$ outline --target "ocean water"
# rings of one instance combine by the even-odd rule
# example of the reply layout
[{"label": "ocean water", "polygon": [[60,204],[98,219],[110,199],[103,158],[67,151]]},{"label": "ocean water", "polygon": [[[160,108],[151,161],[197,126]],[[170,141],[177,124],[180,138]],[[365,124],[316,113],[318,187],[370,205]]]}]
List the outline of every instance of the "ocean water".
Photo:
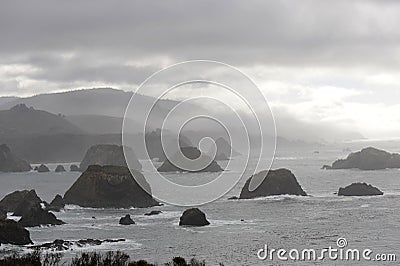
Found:
[{"label": "ocean water", "polygon": [[[83,251],[94,250],[101,251],[120,250],[129,254],[132,259],[146,259],[151,262],[160,264],[168,261],[174,256],[206,260],[207,265],[218,265],[219,261],[227,265],[397,265],[400,258],[400,171],[396,169],[375,171],[343,170],[322,171],[320,167],[346,155],[340,150],[324,150],[317,154],[312,151],[281,151],[277,153],[273,169],[284,167],[292,171],[303,188],[310,196],[306,197],[286,196],[279,196],[248,200],[227,200],[228,196],[238,196],[245,180],[241,180],[229,193],[216,201],[199,207],[206,215],[212,225],[196,228],[178,226],[179,218],[185,208],[168,205],[145,209],[95,209],[67,206],[66,210],[55,215],[68,224],[52,227],[30,228],[31,237],[35,244],[52,241],[56,239],[75,240],[87,238],[104,239],[125,238],[125,242],[106,244],[95,247],[77,248],[64,252],[64,258],[68,259]],[[397,262],[355,261],[346,262],[338,260],[308,261],[280,261],[275,256],[273,261],[257,259],[257,251],[267,244],[269,248],[280,249],[314,249],[318,251],[329,246],[336,248],[337,238],[346,238],[349,248],[363,250],[367,248],[376,253],[397,254]],[[41,173],[32,172],[28,173],[0,173],[0,197],[18,189],[29,189],[34,188],[42,199],[49,201],[58,193],[63,194],[78,177],[80,173]],[[385,196],[371,197],[339,197],[334,194],[339,188],[359,181],[370,183],[385,192]],[[212,174],[170,174],[169,178],[179,181],[201,178],[205,180],[212,178]],[[137,224],[130,226],[122,226],[118,224],[119,218],[129,213]],[[155,216],[143,216],[149,210],[162,210],[162,214]],[[16,249],[9,245],[2,245],[1,250]],[[56,165],[49,165],[53,170]]]}]

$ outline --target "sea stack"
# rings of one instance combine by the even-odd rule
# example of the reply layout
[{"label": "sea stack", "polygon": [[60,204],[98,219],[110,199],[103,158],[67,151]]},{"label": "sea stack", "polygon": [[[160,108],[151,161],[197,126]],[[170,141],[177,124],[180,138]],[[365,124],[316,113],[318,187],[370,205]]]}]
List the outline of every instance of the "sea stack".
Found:
[{"label": "sea stack", "polygon": [[354,183],[344,188],[339,188],[338,195],[339,196],[374,196],[383,195],[384,193],[377,188],[369,184],[363,183]]},{"label": "sea stack", "polygon": [[[86,171],[82,173],[78,179],[64,195],[64,200],[66,204],[72,204],[84,207],[103,208],[123,208],[136,207],[143,208],[160,205],[156,200],[155,200],[138,184],[127,167],[119,166],[110,166],[90,165]],[[146,181],[141,173],[133,170],[135,177],[141,180],[141,184],[145,184],[147,191],[151,192],[150,186]]]},{"label": "sea stack", "polygon": [[205,226],[210,224],[210,222],[206,219],[206,215],[200,210],[197,208],[192,208],[184,211],[180,219],[179,225],[182,226]]},{"label": "sea stack", "polygon": [[[277,195],[288,195],[307,196],[306,192],[302,188],[294,175],[290,170],[286,169],[279,169],[275,170],[263,171],[254,175],[247,180],[240,194],[240,199],[247,199],[261,197]],[[252,178],[256,179],[253,181],[262,181],[261,183],[255,190],[251,191],[249,189],[250,182]]]},{"label": "sea stack", "polygon": [[[169,160],[165,160],[164,162],[158,169],[159,172],[187,172],[219,172],[224,170],[218,165],[218,164],[215,160],[211,160],[211,158],[206,155],[205,155],[204,159],[206,162],[211,161],[206,167],[200,170],[196,170],[192,171],[186,169],[182,169],[178,167],[174,164],[172,162],[176,162],[179,161],[178,158],[178,153],[173,156],[171,163]],[[186,158],[190,160],[194,160],[200,157],[201,156],[201,152],[198,148],[194,147],[182,147],[181,149],[182,153]]]},{"label": "sea stack", "polygon": [[391,153],[371,147],[360,150],[360,152],[350,153],[346,159],[340,159],[334,162],[330,167],[325,164],[324,169],[354,169],[352,168],[363,170],[380,170],[390,168],[400,168],[400,154],[396,153]]}]

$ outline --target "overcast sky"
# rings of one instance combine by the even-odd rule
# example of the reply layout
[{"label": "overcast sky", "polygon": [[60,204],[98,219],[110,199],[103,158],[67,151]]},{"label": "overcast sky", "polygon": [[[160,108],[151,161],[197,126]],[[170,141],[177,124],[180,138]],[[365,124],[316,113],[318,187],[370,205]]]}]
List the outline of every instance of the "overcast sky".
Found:
[{"label": "overcast sky", "polygon": [[388,138],[400,136],[400,1],[317,1],[99,1],[27,1],[11,0],[0,2],[0,96],[13,95],[22,96],[81,88],[110,86],[126,90],[132,90],[153,72],[176,62],[193,59],[208,59],[220,61],[236,66],[254,79],[268,99],[275,112],[295,118],[307,123],[334,124],[339,127],[357,131],[369,138]]}]

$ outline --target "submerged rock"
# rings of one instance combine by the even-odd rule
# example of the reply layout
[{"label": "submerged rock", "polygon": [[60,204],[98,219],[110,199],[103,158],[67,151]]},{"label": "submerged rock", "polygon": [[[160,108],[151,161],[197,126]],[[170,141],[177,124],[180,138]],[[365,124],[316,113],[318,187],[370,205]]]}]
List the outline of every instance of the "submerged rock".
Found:
[{"label": "submerged rock", "polygon": [[200,210],[197,208],[192,208],[184,211],[184,212],[180,218],[179,226],[205,226],[210,224],[210,222],[206,219],[206,215]]},{"label": "submerged rock", "polygon": [[340,196],[374,196],[383,195],[384,193],[377,188],[369,184],[363,183],[354,183],[344,188],[339,188],[339,190],[337,194]]},{"label": "submerged rock", "polygon": [[16,191],[9,194],[4,197],[0,202],[0,208],[1,208],[7,212],[15,212],[17,208],[22,204],[20,203],[26,202],[34,204],[39,204],[43,201],[37,196],[35,190],[23,190],[21,191]]},{"label": "submerged rock", "polygon": [[146,216],[150,216],[157,215],[162,213],[163,212],[158,210],[154,210],[150,212],[143,214]]},{"label": "submerged rock", "polygon": [[40,172],[50,172],[49,168],[47,166],[43,164],[42,164],[38,167],[37,171]]},{"label": "submerged rock", "polygon": [[347,158],[338,160],[333,163],[331,167],[327,167],[326,169],[350,169],[354,168],[362,170],[379,170],[389,168],[400,168],[400,154],[394,153],[389,153],[385,151],[370,147],[357,152],[349,154]]},{"label": "submerged rock", "polygon": [[10,220],[6,219],[4,220],[0,220],[0,244],[4,244],[23,245],[31,244],[33,243],[30,238],[30,234],[28,230],[27,230],[21,225],[13,220]]},{"label": "submerged rock", "polygon": [[65,172],[66,171],[63,165],[57,165],[56,170],[55,168],[55,172]]},{"label": "submerged rock", "polygon": [[135,223],[131,218],[129,214],[127,214],[119,220],[119,224],[124,225],[128,225],[135,224]]},{"label": "submerged rock", "polygon": [[29,163],[19,158],[11,152],[10,148],[5,144],[1,144],[3,145],[0,145],[0,172],[26,172],[31,170],[32,169]]},{"label": "submerged rock", "polygon": [[74,164],[73,163],[70,167],[70,171],[73,172],[80,172],[80,170],[78,166]]},{"label": "submerged rock", "polygon": [[[124,153],[123,147],[121,146],[110,144],[102,144],[100,145],[96,145],[89,148],[80,165],[81,171],[85,171],[89,165],[99,165],[103,166],[105,165],[122,166],[127,167],[127,165]],[[131,165],[132,169],[139,170],[143,169],[140,163],[137,159],[132,149],[125,147],[125,152],[129,152],[129,158]]]},{"label": "submerged rock", "polygon": [[[178,167],[174,164],[168,160],[164,161],[164,162],[158,169],[159,172],[187,172],[185,171],[192,172],[219,172],[224,170],[218,165],[218,164],[215,160],[211,160],[206,154],[205,157],[205,162],[210,161],[211,161],[211,163],[203,169],[194,171],[189,171],[185,169],[182,169]],[[197,159],[201,156],[201,152],[198,148],[194,147],[182,147],[181,150],[183,155],[187,158],[191,160]],[[175,154],[172,159],[173,163],[179,161],[178,156],[178,154]]]},{"label": "submerged rock", "polygon": [[[156,206],[160,204],[155,200],[138,184],[127,167],[117,166],[106,166],[92,165],[85,171],[64,195],[64,200],[66,204],[75,204],[83,207],[104,208],[121,208],[138,207],[142,208]],[[135,177],[139,179],[147,188],[145,189],[151,193],[151,188],[141,173],[133,170]]]},{"label": "submerged rock", "polygon": [[[254,175],[247,180],[240,194],[240,199],[247,199],[261,197],[277,195],[290,195],[307,196],[306,192],[302,188],[294,175],[290,170],[286,169],[278,169],[276,170],[263,171],[259,173]],[[253,191],[249,191],[250,180],[255,177],[255,181],[263,179],[262,183]]]},{"label": "submerged rock", "polygon": [[83,239],[76,241],[71,241],[59,239],[54,240],[56,241],[45,243],[43,244],[29,247],[33,249],[57,251],[63,251],[72,250],[75,246],[77,247],[98,246],[104,243],[113,243],[127,241],[124,239],[108,239],[104,240],[92,239]]},{"label": "submerged rock", "polygon": [[57,194],[53,200],[51,202],[46,208],[46,210],[58,212],[65,207],[65,203],[64,200],[61,195]]},{"label": "submerged rock", "polygon": [[65,224],[64,222],[56,218],[56,216],[52,213],[46,210],[42,209],[40,205],[36,205],[31,207],[23,213],[22,217],[21,218],[18,222],[20,224],[25,227],[34,227],[44,225],[60,225]]}]

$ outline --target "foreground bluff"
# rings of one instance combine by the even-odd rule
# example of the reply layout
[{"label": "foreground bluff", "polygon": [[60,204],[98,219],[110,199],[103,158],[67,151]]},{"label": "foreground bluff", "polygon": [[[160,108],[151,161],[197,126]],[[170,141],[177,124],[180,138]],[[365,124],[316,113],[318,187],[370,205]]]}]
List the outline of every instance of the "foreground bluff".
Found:
[{"label": "foreground bluff", "polygon": [[1,146],[0,144],[0,172],[24,172],[32,170],[30,164],[14,155],[6,144],[2,144]]},{"label": "foreground bluff", "polygon": [[[158,169],[159,172],[183,172],[188,170],[182,169],[177,167],[173,162],[179,162],[178,155],[179,154],[176,154],[172,157],[172,162],[166,159],[164,162]],[[224,170],[218,165],[218,164],[215,160],[211,160],[211,158],[206,155],[204,157],[205,162],[211,161],[211,163],[207,165],[204,169],[193,171],[187,171],[189,172],[219,172]],[[184,156],[190,160],[194,160],[200,157],[201,156],[201,152],[198,148],[194,147],[183,147],[182,146],[181,151]],[[193,167],[187,167],[189,169]]]},{"label": "foreground bluff", "polygon": [[334,162],[331,167],[325,165],[325,168],[330,169],[349,169],[356,168],[362,170],[379,170],[389,168],[400,168],[400,154],[394,153],[389,153],[385,151],[370,147],[362,150],[358,152],[352,153],[345,159],[341,159]]},{"label": "foreground bluff", "polygon": [[[89,148],[80,165],[80,170],[85,171],[89,165],[102,165],[127,166],[124,154],[123,147],[121,146],[110,144],[102,144],[100,145],[95,145]],[[130,167],[137,170],[141,170],[142,168],[141,164],[137,159],[132,149],[125,147],[127,152],[129,156],[129,159],[132,164]]]},{"label": "foreground bluff", "polygon": [[[307,196],[306,192],[302,188],[294,175],[290,170],[286,169],[279,169],[275,170],[263,171],[249,178],[242,189],[240,196],[241,199],[245,199],[261,197],[277,195],[288,195]],[[260,180],[264,178],[261,184],[253,191],[249,191],[249,185],[252,178],[255,178],[255,180]]]},{"label": "foreground bluff", "polygon": [[[159,205],[159,203],[140,186],[132,175],[127,167],[117,166],[108,166],[90,165],[86,171],[82,173],[78,179],[64,195],[64,200],[66,204],[75,204],[83,207],[106,208],[118,208],[141,207],[149,207]],[[140,172],[134,170],[134,175],[145,183],[148,191],[151,191],[150,187]]]}]

